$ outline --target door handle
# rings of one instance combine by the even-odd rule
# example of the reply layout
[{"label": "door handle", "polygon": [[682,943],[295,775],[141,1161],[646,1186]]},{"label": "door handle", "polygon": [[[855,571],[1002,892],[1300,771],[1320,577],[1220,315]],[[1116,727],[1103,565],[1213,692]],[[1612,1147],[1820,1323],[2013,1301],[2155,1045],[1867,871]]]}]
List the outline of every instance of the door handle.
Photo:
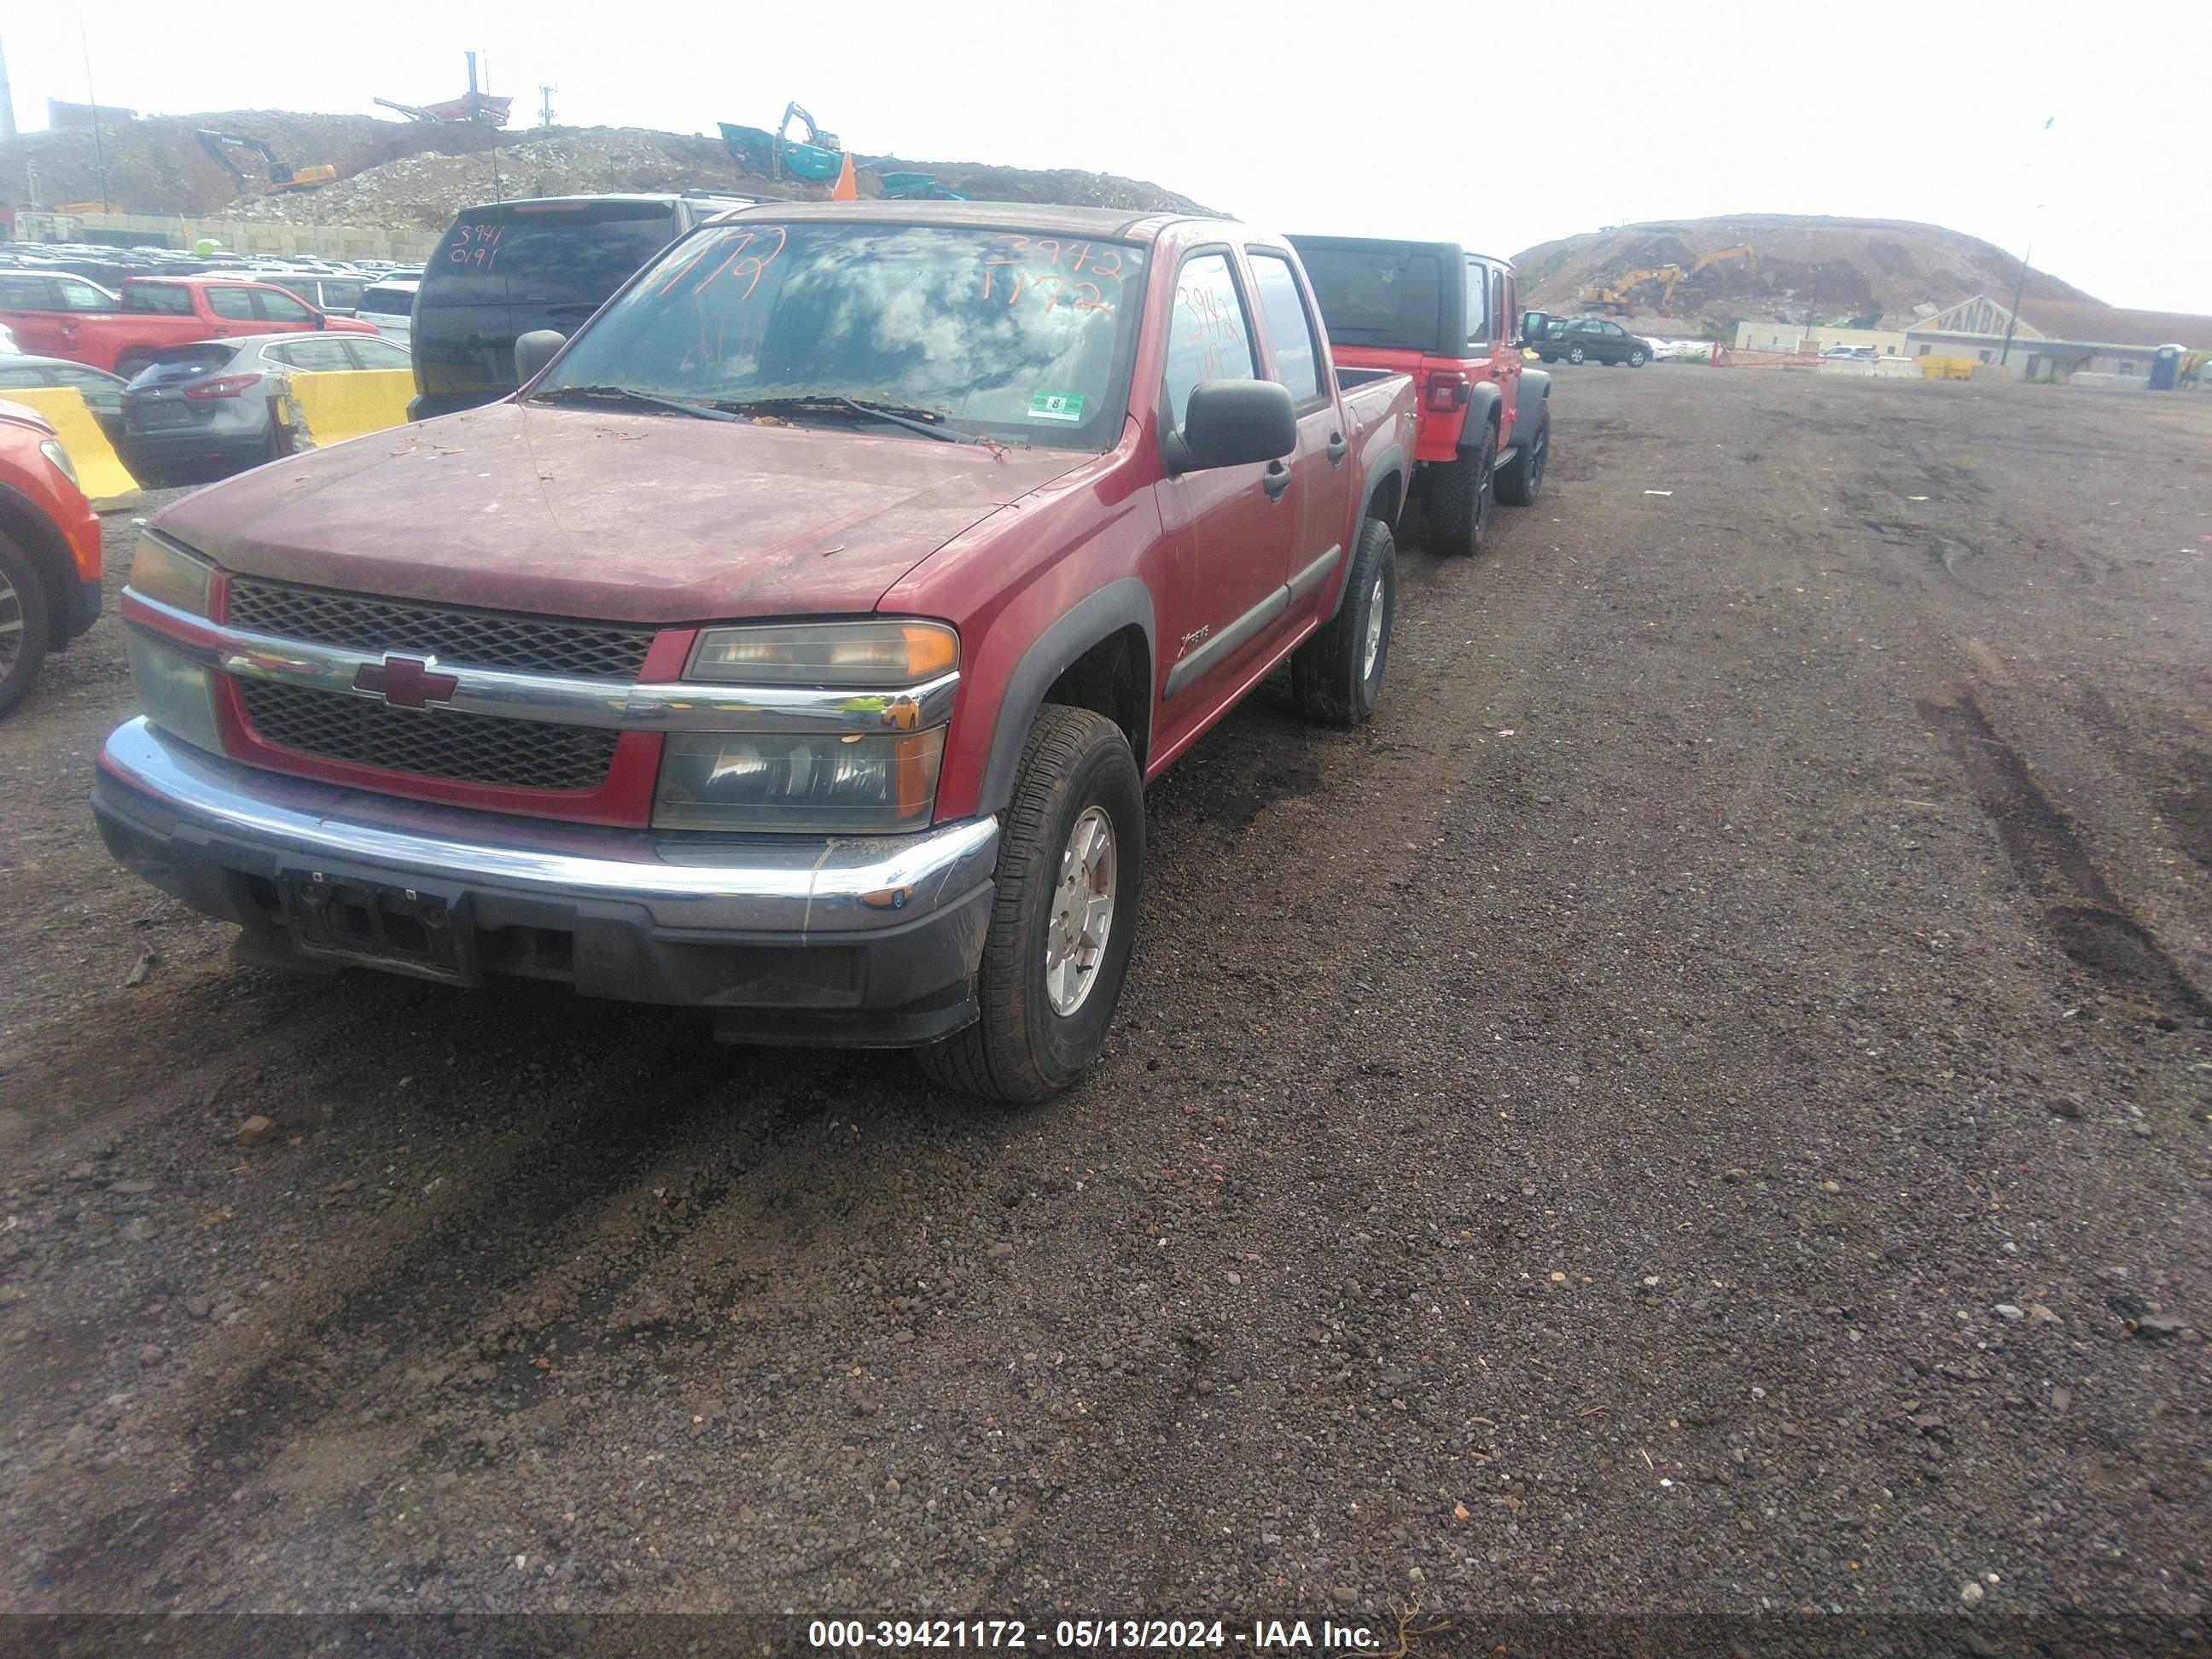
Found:
[{"label": "door handle", "polygon": [[1262,479],[1263,488],[1271,501],[1279,501],[1290,486],[1292,474],[1279,459],[1270,462]]},{"label": "door handle", "polygon": [[1340,464],[1348,451],[1348,443],[1340,432],[1331,432],[1326,450],[1328,459],[1333,466]]}]

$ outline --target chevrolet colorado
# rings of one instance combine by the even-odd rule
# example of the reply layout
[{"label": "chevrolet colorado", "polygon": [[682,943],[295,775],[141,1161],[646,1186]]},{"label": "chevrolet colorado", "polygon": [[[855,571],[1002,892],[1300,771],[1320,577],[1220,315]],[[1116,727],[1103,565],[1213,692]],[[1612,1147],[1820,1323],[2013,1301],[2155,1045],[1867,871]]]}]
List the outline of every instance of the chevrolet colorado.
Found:
[{"label": "chevrolet colorado", "polygon": [[301,967],[356,963],[464,986],[504,973],[565,980],[580,994],[710,1008],[726,1039],[915,1047],[939,1082],[996,1099],[1039,1099],[1074,1081],[1103,1043],[1131,954],[1146,868],[1144,786],[1285,660],[1301,710],[1335,725],[1368,719],[1384,679],[1396,585],[1392,532],[1413,459],[1413,385],[1404,375],[1334,368],[1307,281],[1286,240],[1222,220],[1006,204],[763,204],[696,228],[635,275],[573,340],[544,330],[518,340],[515,396],[259,469],[170,506],[143,533],[122,602],[143,714],[112,734],[99,761],[94,810],[118,858],[198,908],[239,922],[248,957]]}]

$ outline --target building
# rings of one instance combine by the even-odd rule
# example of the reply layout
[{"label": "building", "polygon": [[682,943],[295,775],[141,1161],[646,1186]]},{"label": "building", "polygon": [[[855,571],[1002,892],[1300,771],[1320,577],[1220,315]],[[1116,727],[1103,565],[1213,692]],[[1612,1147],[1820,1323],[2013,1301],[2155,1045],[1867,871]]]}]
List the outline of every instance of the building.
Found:
[{"label": "building", "polygon": [[[2170,343],[2199,354],[2212,349],[2212,317],[2122,309],[2090,302],[2023,299],[2015,319],[2006,304],[1980,294],[1909,325],[1905,331],[1911,356],[1962,358],[1994,366],[2005,357],[2004,372],[2011,379],[2064,381],[2082,372],[2147,381],[2155,349]],[[2008,324],[2014,330],[2008,359],[2004,343]]]},{"label": "building", "polygon": [[1899,331],[1851,328],[1835,325],[1741,320],[1737,324],[1735,346],[1741,349],[1813,355],[1836,345],[1871,349],[1878,356],[1902,356],[1910,355],[1905,333]]}]

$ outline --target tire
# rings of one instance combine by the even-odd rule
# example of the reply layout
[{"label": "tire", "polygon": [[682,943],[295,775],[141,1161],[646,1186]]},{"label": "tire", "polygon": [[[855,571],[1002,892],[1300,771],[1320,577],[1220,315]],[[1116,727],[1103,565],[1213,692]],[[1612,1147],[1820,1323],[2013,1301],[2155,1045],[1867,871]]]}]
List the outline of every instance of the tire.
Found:
[{"label": "tire", "polygon": [[[1068,707],[1046,704],[1028,734],[1012,801],[1002,818],[994,901],[977,975],[978,1020],[916,1054],[931,1080],[961,1093],[1000,1102],[1031,1103],[1046,1099],[1074,1082],[1098,1054],[1118,1001],[1136,931],[1145,863],[1145,822],[1141,776],[1121,731],[1100,714]],[[1066,1011],[1056,1006],[1047,964],[1067,874],[1072,836],[1080,824],[1096,828],[1095,812],[1109,829],[1110,907],[1105,919],[1103,945],[1090,970],[1071,973],[1060,984]]]},{"label": "tire", "polygon": [[1631,350],[1626,360],[1628,366],[1633,368],[1641,368],[1648,360],[1648,354],[1638,347]]},{"label": "tire", "polygon": [[1318,723],[1350,728],[1371,718],[1384,680],[1395,609],[1395,540],[1386,522],[1369,518],[1362,527],[1337,615],[1297,650],[1291,660],[1293,697],[1302,716]]},{"label": "tire", "polygon": [[1578,344],[1569,349],[1565,355],[1569,363],[1579,365],[1585,362],[1585,350]]},{"label": "tire", "polygon": [[1486,423],[1483,444],[1476,452],[1462,450],[1457,461],[1432,470],[1427,509],[1435,550],[1444,554],[1471,556],[1480,551],[1486,524],[1497,446],[1497,428]]},{"label": "tire", "polygon": [[1556,352],[1547,351],[1539,353],[1539,356],[1543,362],[1549,364],[1556,363],[1559,360],[1559,356]]},{"label": "tire", "polygon": [[1539,495],[1550,450],[1550,419],[1547,401],[1544,404],[1533,437],[1519,446],[1513,459],[1496,472],[1493,491],[1498,502],[1521,507],[1534,504]]},{"label": "tire", "polygon": [[3,715],[26,697],[35,684],[52,638],[52,623],[45,586],[27,554],[12,539],[0,535],[0,715]]}]

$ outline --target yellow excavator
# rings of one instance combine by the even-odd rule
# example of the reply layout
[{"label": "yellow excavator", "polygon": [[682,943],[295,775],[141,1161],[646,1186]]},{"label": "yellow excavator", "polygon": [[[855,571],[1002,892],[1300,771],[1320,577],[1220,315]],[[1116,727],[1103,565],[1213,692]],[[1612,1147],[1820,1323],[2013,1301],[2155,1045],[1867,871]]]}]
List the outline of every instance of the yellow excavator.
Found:
[{"label": "yellow excavator", "polygon": [[1630,271],[1611,280],[1585,288],[1580,296],[1583,305],[1613,309],[1625,313],[1632,309],[1628,296],[1633,290],[1651,281],[1663,283],[1660,308],[1663,310],[1676,284],[1683,281],[1686,274],[1680,264],[1670,263],[1664,265]]},{"label": "yellow excavator", "polygon": [[1648,282],[1662,284],[1656,309],[1663,314],[1670,305],[1674,292],[1680,284],[1694,279],[1709,266],[1729,261],[1745,261],[1754,277],[1759,270],[1757,252],[1752,245],[1744,244],[1702,252],[1686,270],[1677,262],[1629,271],[1617,277],[1585,288],[1579,297],[1584,306],[1612,309],[1626,314],[1632,309],[1629,295]]}]

